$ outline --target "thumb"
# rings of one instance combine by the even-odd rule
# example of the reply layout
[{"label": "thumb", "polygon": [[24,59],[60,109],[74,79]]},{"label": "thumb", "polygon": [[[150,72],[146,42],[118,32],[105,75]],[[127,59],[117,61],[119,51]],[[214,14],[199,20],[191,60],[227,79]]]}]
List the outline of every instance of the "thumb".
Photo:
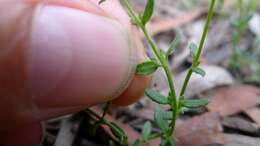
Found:
[{"label": "thumb", "polygon": [[[0,129],[27,122],[46,119],[52,117],[79,110],[91,105],[106,101],[121,94],[121,89],[125,89],[133,75],[135,63],[135,56],[131,39],[129,38],[128,31],[122,24],[111,18],[106,16],[105,12],[101,11],[91,13],[90,10],[97,9],[95,5],[78,9],[75,8],[78,2],[83,3],[85,1],[74,1],[73,6],[62,4],[45,1],[30,2],[17,0],[4,0],[0,2],[0,49],[0,85],[0,116],[6,118],[1,118],[0,123]],[[7,10],[12,8],[12,12]]]},{"label": "thumb", "polygon": [[4,145],[5,146],[35,146],[39,145],[42,140],[44,131],[42,125],[39,123],[32,123],[32,124],[21,127],[15,128],[16,129],[11,129],[7,131],[0,131],[0,144]]}]

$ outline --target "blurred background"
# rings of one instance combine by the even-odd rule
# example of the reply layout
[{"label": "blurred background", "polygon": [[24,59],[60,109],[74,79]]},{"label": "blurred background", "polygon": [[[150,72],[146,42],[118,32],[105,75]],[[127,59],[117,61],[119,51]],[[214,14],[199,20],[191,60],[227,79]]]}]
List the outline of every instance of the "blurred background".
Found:
[{"label": "blurred background", "polygon": [[[260,2],[256,0],[218,0],[213,19],[207,38],[201,62],[202,68],[207,72],[204,78],[198,75],[193,75],[187,90],[186,98],[205,98],[210,100],[210,104],[206,107],[188,111],[181,115],[177,121],[177,126],[174,138],[177,146],[260,146]],[[208,5],[209,0],[155,0],[155,13],[148,27],[159,47],[166,50],[171,42],[177,35],[180,36],[181,40],[174,55],[169,58],[172,70],[176,80],[175,83],[178,90],[183,80],[186,71],[193,61],[188,47],[191,42],[198,44],[200,40],[207,13]],[[91,116],[83,112],[49,121],[45,128],[47,128],[42,146],[108,146],[110,141],[116,140],[106,127],[98,127],[95,135],[90,135],[89,130],[93,125],[94,122]],[[116,123],[123,128],[129,137],[129,141],[133,142],[140,134],[145,121],[153,120],[153,110],[157,105],[144,96],[139,102],[127,107],[114,107],[109,109],[109,113],[105,118]],[[164,75],[161,71],[157,71],[154,76],[150,86],[164,93],[168,93],[168,89]],[[146,0],[130,0],[137,12],[142,12],[145,6]],[[92,107],[95,112],[102,114],[103,105]],[[149,146],[158,146],[160,142],[159,140],[152,140]],[[148,55],[152,54],[145,40],[143,39]],[[156,127],[152,131],[159,131]],[[168,107],[162,107],[167,110]]]}]

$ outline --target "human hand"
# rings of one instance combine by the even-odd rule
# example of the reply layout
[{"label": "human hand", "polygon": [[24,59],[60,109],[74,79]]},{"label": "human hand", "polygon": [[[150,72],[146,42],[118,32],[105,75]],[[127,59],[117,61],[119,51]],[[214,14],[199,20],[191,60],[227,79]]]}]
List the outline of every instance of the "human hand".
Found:
[{"label": "human hand", "polygon": [[114,99],[113,103],[117,105],[126,105],[135,101],[142,95],[145,85],[149,82],[149,78],[137,76],[134,76],[135,67],[137,63],[145,59],[145,53],[143,52],[141,43],[137,36],[136,29],[131,24],[127,15],[116,0],[108,1],[99,6],[97,0],[1,0],[0,3],[0,115],[0,142],[9,146],[35,146],[41,140],[43,129],[40,122],[55,117],[79,111],[93,105]]}]

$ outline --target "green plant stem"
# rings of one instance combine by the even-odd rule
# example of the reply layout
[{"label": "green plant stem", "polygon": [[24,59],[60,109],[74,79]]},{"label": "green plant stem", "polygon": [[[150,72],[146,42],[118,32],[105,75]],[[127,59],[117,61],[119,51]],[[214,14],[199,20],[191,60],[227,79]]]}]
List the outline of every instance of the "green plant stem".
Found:
[{"label": "green plant stem", "polygon": [[105,106],[103,110],[102,118],[104,118],[106,115],[108,111],[111,104],[111,101],[108,101],[105,105]]},{"label": "green plant stem", "polygon": [[[239,14],[239,28],[238,33],[239,33],[237,42],[236,47],[237,48],[241,40],[241,36],[243,31],[244,26],[243,22],[244,24],[243,19],[244,21],[244,13],[243,4],[243,0],[239,0],[238,2]],[[237,50],[236,52],[238,52]]]},{"label": "green plant stem", "polygon": [[172,103],[171,102],[171,107],[173,111],[173,118],[171,124],[171,132],[172,134],[175,127],[177,117],[178,113],[178,105],[177,100],[176,93],[174,85],[172,73],[170,69],[169,64],[164,56],[161,55],[158,47],[152,38],[149,34],[146,27],[143,25],[139,18],[135,13],[131,6],[129,4],[128,0],[122,0],[123,4],[124,4],[128,11],[130,16],[141,29],[143,32],[149,44],[150,45],[155,56],[158,60],[162,66],[162,67],[164,70],[168,81],[168,85],[170,89],[171,96],[170,96]]},{"label": "green plant stem", "polygon": [[170,134],[172,134],[174,130],[176,124],[176,120],[178,115],[178,104],[177,100],[176,93],[174,85],[172,72],[171,72],[168,61],[164,56],[160,55],[159,50],[153,39],[152,39],[147,30],[146,27],[142,26],[141,27],[141,28],[145,36],[153,51],[157,58],[161,64],[163,69],[164,69],[168,82],[169,90],[170,88],[170,94],[171,92],[169,99],[170,97],[172,102],[171,104],[170,102],[173,113],[173,118],[170,124],[171,127]]},{"label": "green plant stem", "polygon": [[103,118],[101,117],[93,111],[89,109],[87,109],[83,112],[88,113],[93,116],[98,120],[101,120]]},{"label": "green plant stem", "polygon": [[141,28],[145,36],[153,51],[157,58],[161,64],[163,69],[164,69],[168,82],[169,87],[173,97],[175,97],[175,101],[176,99],[176,95],[173,79],[172,73],[171,73],[169,65],[166,59],[161,55],[160,56],[159,50],[157,46],[154,41],[148,33],[147,29],[145,28],[147,27],[142,26]]},{"label": "green plant stem", "polygon": [[179,97],[182,98],[184,98],[184,95],[186,91],[189,81],[193,72],[193,68],[197,66],[199,63],[200,58],[202,53],[203,48],[206,37],[209,27],[210,23],[212,19],[214,8],[214,6],[216,2],[216,0],[211,0],[210,9],[209,7],[207,19],[205,24],[202,36],[200,42],[198,52],[196,55],[195,60],[193,62],[191,67],[190,67],[186,76],[182,87],[181,90]]},{"label": "green plant stem", "polygon": [[[171,102],[170,104],[173,112],[173,118],[170,124],[171,129],[168,136],[172,135],[175,128],[177,116],[178,116],[178,111],[180,103],[180,100],[178,103],[174,85],[172,73],[169,66],[168,60],[166,60],[166,57],[159,52],[159,49],[149,33],[148,33],[147,29],[142,23],[139,16],[137,15],[136,14],[130,5],[128,1],[129,0],[121,0],[127,9],[130,16],[135,23],[140,27],[144,34],[144,35],[152,49],[154,55],[160,63],[166,75],[168,81],[168,85],[170,89],[170,94],[169,98]],[[199,48],[194,61],[191,67],[188,72],[182,87],[180,94],[180,98],[184,98],[184,94],[188,85],[188,83],[190,79],[193,72],[193,68],[197,66],[199,62],[203,47],[209,27],[213,14],[214,6],[216,2],[216,0],[211,0],[211,4],[208,13],[207,19],[202,36],[200,42]],[[160,136],[162,135],[158,135],[155,137]]]},{"label": "green plant stem", "polygon": [[[100,122],[108,126],[109,127],[114,127],[114,125],[113,125],[108,121],[104,118],[100,116],[93,111],[89,109],[86,109],[84,112],[88,113],[93,116]],[[128,142],[126,142],[128,143],[123,146],[130,146]]]},{"label": "green plant stem", "polygon": [[152,38],[149,34],[146,27],[145,27],[137,16],[132,8],[129,4],[128,0],[122,0],[123,4],[125,5],[129,12],[130,17],[134,20],[141,29],[143,32],[149,44],[150,45],[155,56],[161,64],[163,69],[164,69],[168,82],[168,85],[170,89],[170,95],[172,95],[168,98],[171,98],[172,103],[171,104],[170,102],[173,113],[173,118],[170,125],[171,127],[171,131],[170,133],[172,134],[174,130],[178,113],[178,104],[177,100],[176,93],[173,80],[173,76],[169,66],[169,64],[164,56],[160,54],[158,46],[156,44]]},{"label": "green plant stem", "polygon": [[109,126],[113,126],[110,122],[98,115],[93,111],[89,109],[86,109],[86,112],[90,114],[96,118],[97,118],[98,121],[102,122],[107,125]]},{"label": "green plant stem", "polygon": [[239,10],[239,14],[240,20],[243,20],[243,16],[244,16],[243,12],[244,12],[243,4],[243,0],[239,0],[238,5]]},{"label": "green plant stem", "polygon": [[127,8],[129,15],[133,20],[136,24],[137,23],[138,26],[142,26],[142,22],[141,21],[137,16],[133,9],[130,5],[128,1],[129,0],[121,0],[122,4]]}]

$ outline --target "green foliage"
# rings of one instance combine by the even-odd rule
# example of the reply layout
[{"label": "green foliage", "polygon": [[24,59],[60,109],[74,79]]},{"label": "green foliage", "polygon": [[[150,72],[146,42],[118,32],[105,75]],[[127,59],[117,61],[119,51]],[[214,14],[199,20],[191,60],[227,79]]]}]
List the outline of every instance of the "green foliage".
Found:
[{"label": "green foliage", "polygon": [[160,129],[164,132],[167,132],[169,129],[169,124],[167,120],[165,119],[164,114],[165,116],[165,111],[163,111],[160,107],[156,107],[154,115],[154,118],[155,122]]},{"label": "green foliage", "polygon": [[165,138],[167,139],[162,139],[161,144],[160,142],[160,146],[174,146],[173,142],[171,138]]},{"label": "green foliage", "polygon": [[[145,143],[149,143],[149,140],[156,138],[161,138],[161,142],[160,146],[174,146],[174,142],[172,138],[173,133],[175,128],[177,118],[180,112],[183,112],[189,108],[192,108],[204,106],[209,103],[208,101],[202,100],[184,100],[184,94],[188,85],[188,83],[193,72],[205,76],[205,72],[199,67],[201,54],[204,43],[213,14],[214,7],[216,0],[211,0],[210,7],[208,11],[207,19],[202,36],[200,42],[199,47],[193,43],[189,46],[193,60],[192,66],[190,67],[183,84],[181,90],[180,95],[176,95],[176,90],[174,84],[174,77],[171,70],[168,60],[168,56],[173,54],[181,38],[177,35],[170,45],[169,49],[165,52],[159,49],[153,38],[149,35],[146,25],[150,20],[152,16],[154,8],[154,0],[148,0],[144,11],[141,16],[136,13],[133,9],[128,0],[120,0],[121,4],[125,7],[130,17],[132,22],[140,28],[144,34],[145,37],[152,50],[154,56],[150,60],[137,65],[136,72],[137,75],[150,75],[156,71],[159,67],[162,68],[165,73],[169,87],[169,96],[167,97],[152,89],[147,88],[144,93],[153,101],[159,104],[167,105],[170,107],[169,111],[165,111],[158,107],[154,110],[154,123],[160,128],[160,132],[155,133],[151,133],[152,125],[150,122],[146,122],[143,128],[142,132],[142,136],[134,142],[131,146],[140,146]],[[103,124],[109,127],[113,134],[123,146],[130,146],[126,133],[119,127],[115,123],[105,120],[104,117],[105,111],[102,117],[100,117],[93,112],[90,112],[95,118]],[[104,0],[101,0],[100,3],[104,2]],[[108,111],[108,108],[103,109]],[[115,144],[110,144],[112,146]]]},{"label": "green foliage", "polygon": [[202,69],[198,67],[194,67],[193,69],[192,67],[192,71],[197,74],[201,75],[203,78],[206,74],[206,72]]},{"label": "green foliage", "polygon": [[105,123],[101,120],[96,122],[95,123],[91,128],[90,126],[89,134],[91,135],[95,135],[97,128],[101,125]]},{"label": "green foliage", "polygon": [[124,145],[127,144],[127,136],[123,130],[114,123],[112,122],[109,124],[107,124],[109,127],[111,131],[114,135],[115,136],[120,140],[120,143]]},{"label": "green foliage", "polygon": [[189,46],[190,51],[193,59],[195,60],[197,54],[199,49],[197,45],[195,43],[191,43]]},{"label": "green foliage", "polygon": [[183,107],[190,108],[196,108],[205,106],[210,102],[206,99],[191,99],[189,100],[183,100],[181,104]]},{"label": "green foliage", "polygon": [[249,15],[253,15],[255,12],[257,8],[257,1],[259,0],[249,0],[247,6],[247,10],[249,14]]},{"label": "green foliage", "polygon": [[173,54],[176,49],[176,48],[179,43],[181,38],[180,39],[180,35],[176,35],[175,39],[173,40],[169,48],[166,53],[166,56],[169,56]]},{"label": "green foliage", "polygon": [[145,91],[145,95],[151,99],[153,101],[159,104],[168,104],[168,99],[164,96],[160,94],[160,93],[152,89],[148,88],[146,88]]},{"label": "green foliage", "polygon": [[162,116],[163,116],[163,119],[168,120],[172,120],[173,118],[173,116],[172,111],[168,111],[164,112]]},{"label": "green foliage", "polygon": [[150,134],[151,134],[151,127],[152,129],[151,123],[147,121],[144,125],[142,132],[142,139],[144,142],[148,142]]},{"label": "green foliage", "polygon": [[185,107],[181,107],[179,111],[180,114],[184,114],[186,112],[190,110],[190,108]]},{"label": "green foliage", "polygon": [[232,33],[232,47],[233,51],[232,55],[229,60],[229,67],[234,76],[242,81],[248,79],[243,77],[240,73],[243,72],[243,68],[250,68],[251,71],[254,72],[254,69],[251,69],[250,66],[255,63],[252,61],[255,55],[251,55],[247,54],[250,52],[241,51],[246,49],[245,48],[241,48],[241,40],[249,26],[249,23],[257,8],[257,0],[247,0],[249,1],[238,0],[237,2],[237,6],[238,14],[237,18],[231,22],[234,28],[234,30]]},{"label": "green foliage", "polygon": [[161,66],[154,61],[152,60],[149,61],[147,61],[142,63],[137,66],[136,70],[136,74],[141,75],[149,75],[155,72],[158,68],[159,67]]},{"label": "green foliage", "polygon": [[144,27],[151,18],[153,13],[154,7],[154,0],[148,0],[148,2],[147,2],[145,10],[143,15],[142,16],[142,25],[143,23]]}]

